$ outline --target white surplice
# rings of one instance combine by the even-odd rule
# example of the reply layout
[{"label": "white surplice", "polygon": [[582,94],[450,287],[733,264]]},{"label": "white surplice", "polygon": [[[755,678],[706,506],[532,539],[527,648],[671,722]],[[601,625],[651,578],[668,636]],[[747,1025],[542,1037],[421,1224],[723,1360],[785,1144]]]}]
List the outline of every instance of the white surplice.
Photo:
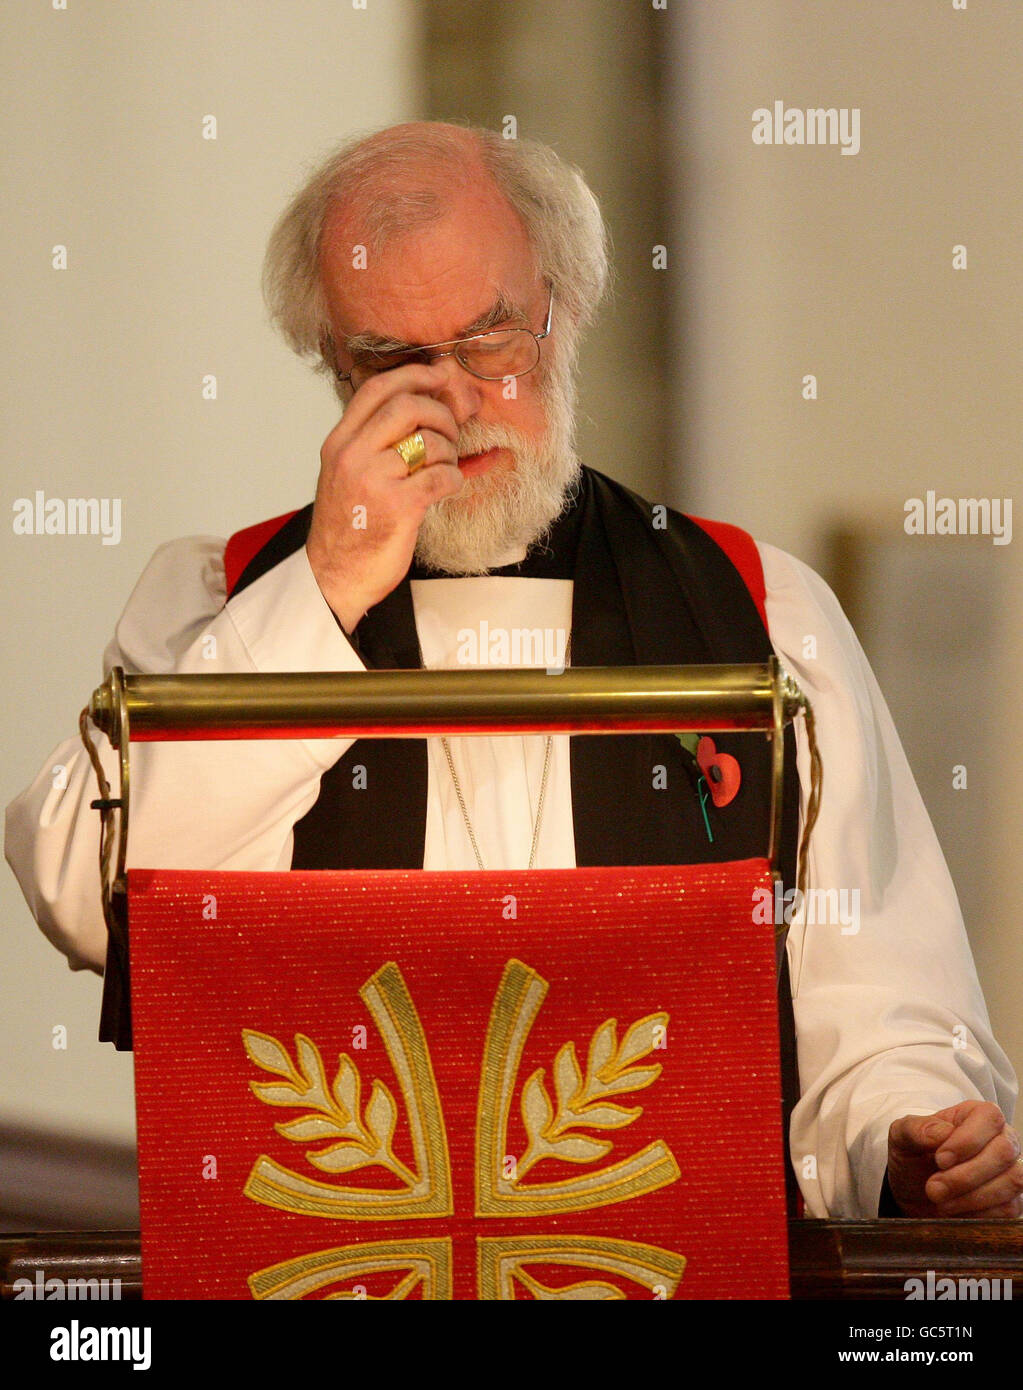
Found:
[{"label": "white surplice", "polygon": [[[812,570],[783,552],[761,542],[770,637],[780,660],[814,704],[825,777],[822,808],[810,851],[810,887],[859,890],[859,929],[793,923],[788,942],[802,1094],[789,1131],[794,1165],[809,1216],[876,1216],[890,1121],[906,1113],[925,1114],[970,1098],[996,1101],[1010,1118],[1017,1093],[1012,1067],[993,1037],[950,875],[884,701],[859,644],[831,591]],[[104,671],[186,673],[363,670],[320,592],[302,548],[225,604],[224,541],[200,536],[163,545],[140,578],[104,656]],[[316,802],[321,775],[351,746],[348,740],[148,743],[133,745],[129,866],[223,870],[283,870],[291,866],[292,826]],[[88,760],[76,736],[59,746],[7,812],[6,853],[41,929],[77,969],[102,968],[107,940],[97,892],[98,816],[88,805],[98,792]],[[429,668],[466,666],[466,633],[480,627],[570,630],[573,581],[484,577],[413,581],[412,597],[424,663]],[[542,779],[546,738],[538,735],[448,740],[485,869],[527,867]],[[478,866],[439,738],[430,740],[424,869],[474,869]],[[535,868],[575,867],[568,735],[553,740]],[[801,720],[796,741],[804,807],[809,780],[809,757]],[[99,738],[106,774],[117,786],[116,758]],[[816,658],[802,657],[806,635],[816,637]],[[56,787],[53,766],[67,770]]]}]

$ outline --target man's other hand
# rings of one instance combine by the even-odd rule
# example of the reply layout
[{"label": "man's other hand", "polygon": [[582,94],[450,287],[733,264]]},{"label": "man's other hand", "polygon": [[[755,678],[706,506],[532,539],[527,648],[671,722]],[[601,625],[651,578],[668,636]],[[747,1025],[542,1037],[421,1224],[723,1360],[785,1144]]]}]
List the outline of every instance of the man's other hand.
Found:
[{"label": "man's other hand", "polygon": [[890,1125],[888,1147],[888,1180],[893,1197],[905,1216],[939,1218],[962,1216],[980,1219],[1019,1217],[1023,1211],[1023,1166],[1020,1137],[994,1103],[969,1100],[927,1116],[905,1116]]}]

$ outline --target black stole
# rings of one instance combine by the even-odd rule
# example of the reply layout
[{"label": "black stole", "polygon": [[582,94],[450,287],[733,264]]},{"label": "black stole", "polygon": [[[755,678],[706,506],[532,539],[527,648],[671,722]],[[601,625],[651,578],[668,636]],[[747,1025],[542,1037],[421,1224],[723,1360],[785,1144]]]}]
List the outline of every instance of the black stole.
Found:
[{"label": "black stole", "polygon": [[[656,519],[651,505],[619,483],[585,466],[568,508],[555,523],[545,545],[533,545],[521,563],[490,571],[500,577],[573,578],[572,667],[764,662],[774,651],[746,584],[724,552],[695,521],[667,508]],[[570,743],[571,788],[577,866],[717,862],[762,856],[768,846],[771,770],[769,741],[758,734],[714,735],[718,749],[736,756],[742,772],[741,790],[726,808],[706,804],[713,840],[708,838],[692,763],[674,735],[577,735]],[[319,800],[294,827],[293,869],[423,868],[428,770],[426,743],[421,739],[360,739],[323,775]],[[353,641],[365,665],[377,669],[415,669],[421,666],[409,580],[430,577],[415,563],[396,588],[362,618]],[[297,513],[248,564],[233,592],[239,592],[306,542],[312,506]],[[794,884],[798,802],[794,739],[787,731],[781,874],[786,885]]]}]

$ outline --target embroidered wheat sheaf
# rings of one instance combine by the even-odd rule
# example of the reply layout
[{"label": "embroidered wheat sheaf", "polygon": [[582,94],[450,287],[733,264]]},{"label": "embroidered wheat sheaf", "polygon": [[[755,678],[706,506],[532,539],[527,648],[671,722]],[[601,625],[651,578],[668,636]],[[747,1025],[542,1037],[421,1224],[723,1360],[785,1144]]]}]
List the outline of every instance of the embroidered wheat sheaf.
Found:
[{"label": "embroidered wheat sheaf", "polygon": [[[336,1179],[327,1183],[260,1155],[244,1189],[253,1200],[296,1214],[371,1221],[447,1217],[453,1213],[451,1172],[446,1130],[425,1033],[399,967],[388,961],[359,991],[381,1036],[400,1089],[400,1102],[380,1078],[372,1077],[364,1100],[365,1081],[352,1058],[342,1053],[332,1080],[314,1041],[296,1033],[293,1052],[280,1040],[260,1030],[243,1029],[243,1043],[250,1060],[273,1080],[250,1080],[251,1092],[265,1104],[299,1112],[274,1126],[279,1135],[303,1148],[309,1166]],[[554,1057],[549,1086],[544,1067],[533,1071],[521,1087],[519,1102],[527,1142],[523,1153],[508,1164],[507,1131],[523,1050],[549,986],[528,964],[509,959],[494,999],[480,1070],[475,1147],[476,1216],[528,1219],[632,1201],[678,1180],[675,1157],[661,1139],[618,1158],[619,1134],[641,1117],[644,1107],[620,1102],[654,1085],[663,1070],[649,1055],[664,1045],[669,1015],[652,1012],[630,1025],[619,1041],[617,1019],[605,1019],[593,1030],[583,1069],[573,1040],[564,1042]],[[477,1239],[478,1297],[514,1301],[518,1289],[537,1300],[624,1299],[621,1287],[593,1277],[554,1287],[529,1271],[530,1265],[604,1271],[643,1286],[656,1297],[672,1297],[684,1272],[685,1257],[650,1245],[591,1236],[481,1237]],[[352,1298],[360,1277],[394,1273],[386,1300],[452,1298],[452,1242],[425,1234],[404,1242],[370,1242],[314,1252],[256,1272],[248,1281],[254,1297],[263,1299]],[[415,1157],[411,1167],[398,1158],[392,1142],[403,1111]],[[384,1169],[392,1176],[388,1187],[373,1186],[372,1169]]]}]

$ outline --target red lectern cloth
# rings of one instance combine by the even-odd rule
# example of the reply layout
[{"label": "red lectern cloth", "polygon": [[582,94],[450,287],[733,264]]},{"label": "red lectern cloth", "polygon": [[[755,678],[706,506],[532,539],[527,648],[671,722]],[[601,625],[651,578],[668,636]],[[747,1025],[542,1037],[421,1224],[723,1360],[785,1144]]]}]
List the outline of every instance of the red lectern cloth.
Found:
[{"label": "red lectern cloth", "polygon": [[754,891],[771,887],[765,861],[713,865],[504,872],[349,871],[273,873],[131,872],[129,895],[144,1284],[146,1298],[363,1298],[412,1299],[783,1298],[788,1290],[773,931],[753,920]]}]

